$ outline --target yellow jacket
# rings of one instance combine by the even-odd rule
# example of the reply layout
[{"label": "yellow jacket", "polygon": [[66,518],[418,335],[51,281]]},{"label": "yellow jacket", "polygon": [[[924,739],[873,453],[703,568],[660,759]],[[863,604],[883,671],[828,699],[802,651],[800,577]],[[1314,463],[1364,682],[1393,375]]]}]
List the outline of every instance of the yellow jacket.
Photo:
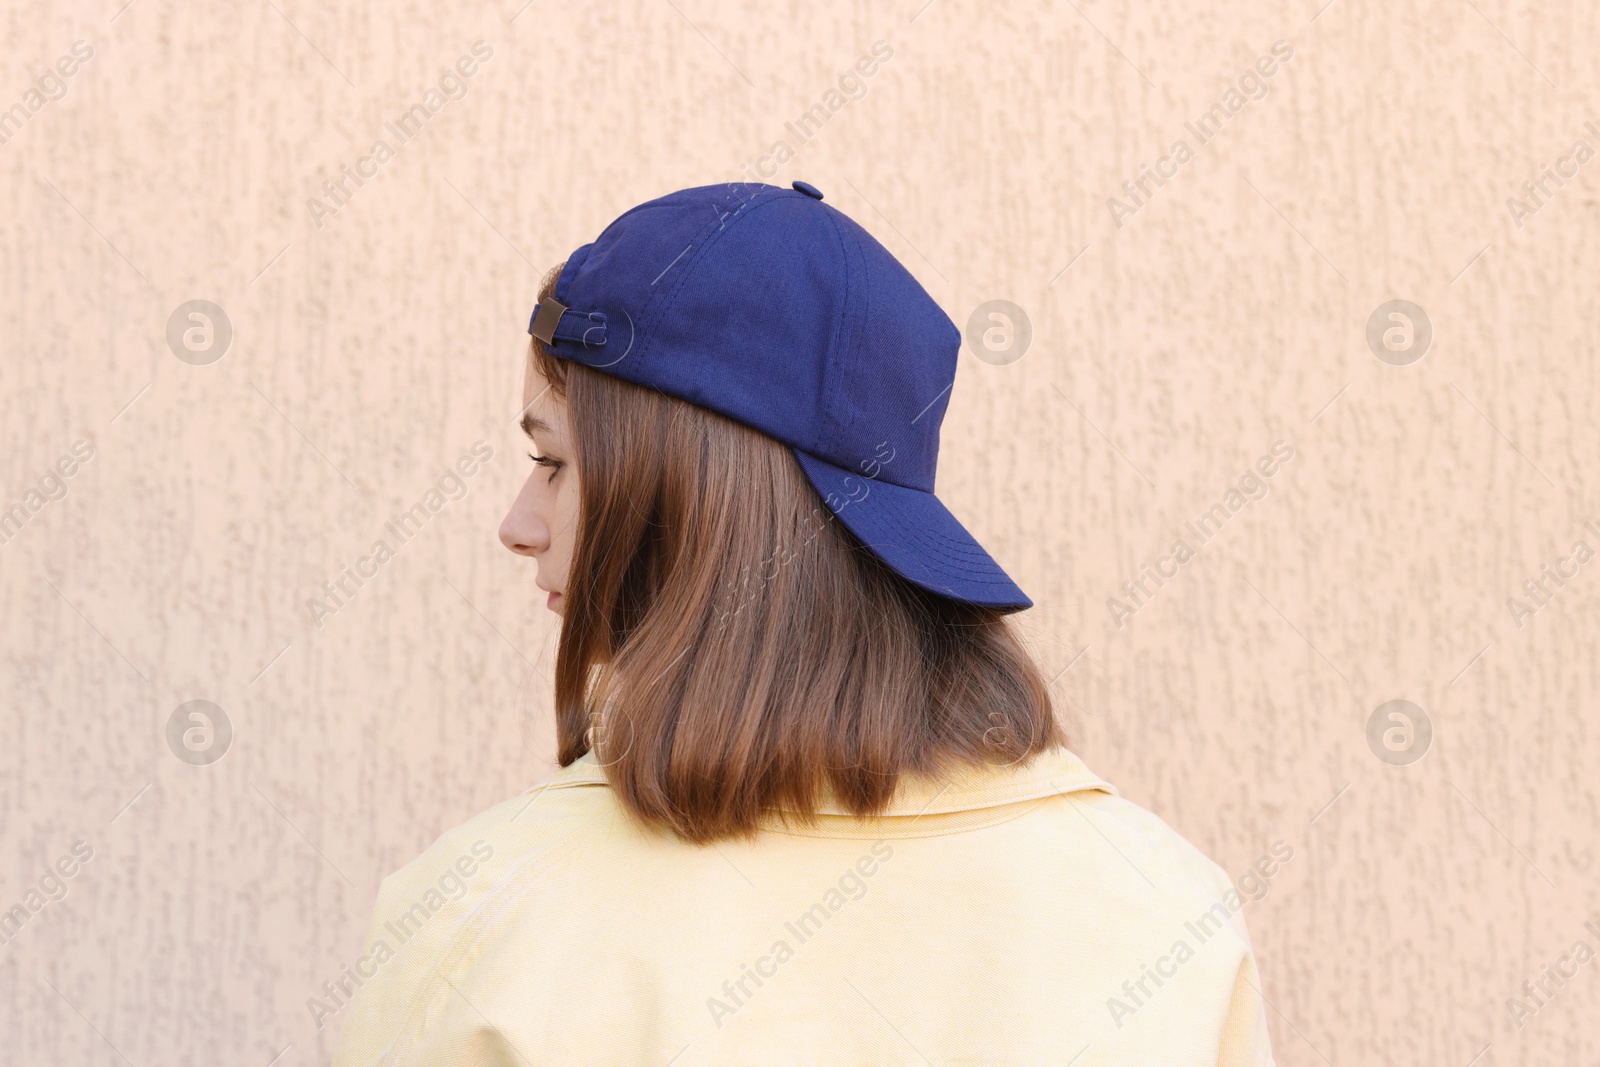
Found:
[{"label": "yellow jacket", "polygon": [[915,1065],[1259,1065],[1272,1063],[1254,957],[1230,878],[1156,816],[1131,803],[1063,748],[1013,768],[972,770],[947,783],[906,778],[885,816],[860,821],[830,798],[814,829],[772,820],[756,841],[694,846],[635,824],[616,800],[592,752],[533,788],[442,835],[425,853],[383,882],[363,953],[310,1004],[320,1026],[346,1015],[334,1067],[401,1064],[459,1067],[487,1065]]}]

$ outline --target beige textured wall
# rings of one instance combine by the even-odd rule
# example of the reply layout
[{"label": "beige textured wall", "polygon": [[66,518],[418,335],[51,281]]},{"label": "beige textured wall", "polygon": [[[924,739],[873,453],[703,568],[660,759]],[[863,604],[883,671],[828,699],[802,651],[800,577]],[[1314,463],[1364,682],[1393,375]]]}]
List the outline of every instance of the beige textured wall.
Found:
[{"label": "beige textured wall", "polygon": [[[1600,150],[1599,13],[1578,0],[1155,5],[957,0],[837,3],[418,4],[6,2],[0,10],[0,107],[22,106],[0,147],[0,501],[26,520],[0,547],[0,906],[29,916],[0,949],[0,1064],[318,1064],[330,1059],[341,1016],[318,1029],[305,1002],[354,958],[378,882],[450,826],[536,781],[552,766],[549,687],[557,629],[494,529],[526,465],[513,423],[530,297],[543,271],[628,206],[678,187],[737,178],[783,138],[796,150],[772,180],[808,179],[901,257],[958,324],[992,298],[1024,308],[1032,345],[1010,364],[964,355],[944,434],[940,492],[1038,603],[1023,619],[1089,762],[1240,877],[1279,840],[1295,851],[1249,908],[1282,1064],[1578,1064],[1600,1058],[1600,960],[1516,1019],[1507,1002],[1581,941],[1600,949],[1596,679],[1600,496],[1595,487],[1600,164],[1573,144]],[[307,202],[376,140],[480,39],[493,55],[340,210],[316,219]],[[361,557],[479,441],[493,454],[339,612],[315,624],[306,601]],[[234,734],[220,762],[188,766],[168,748],[168,719],[196,698],[222,707]],[[180,361],[165,336],[173,311],[192,299],[220,305],[234,337],[214,363]],[[1368,347],[1367,319],[1392,298],[1425,308],[1434,339],[1418,362]],[[785,130],[880,39],[894,54],[808,144]],[[1395,698],[1423,708],[1433,738],[1415,763],[1367,741],[1368,717]],[[1294,52],[1206,143],[1188,129],[1278,41]],[[1117,625],[1106,602],[1182,539],[1196,552]],[[1226,495],[1279,440],[1294,453],[1235,514]],[[1121,192],[1182,138],[1193,152],[1146,198]],[[1522,583],[1558,564],[1575,575],[1539,608]],[[41,76],[80,39],[94,54],[57,86]],[[62,899],[30,896],[81,840]],[[1220,501],[1228,520],[1204,545],[1184,527]],[[1535,200],[1520,188],[1549,165],[1573,173]],[[93,455],[57,486],[47,475],[78,443]]]}]

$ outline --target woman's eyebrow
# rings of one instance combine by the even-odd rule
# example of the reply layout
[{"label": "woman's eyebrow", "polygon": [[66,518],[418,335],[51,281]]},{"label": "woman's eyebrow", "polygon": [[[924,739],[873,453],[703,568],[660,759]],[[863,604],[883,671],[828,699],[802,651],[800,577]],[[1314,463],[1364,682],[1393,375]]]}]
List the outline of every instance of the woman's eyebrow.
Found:
[{"label": "woman's eyebrow", "polygon": [[547,423],[531,414],[531,412],[525,412],[520,421],[520,425],[525,435],[532,438],[535,433],[551,433],[551,428]]}]

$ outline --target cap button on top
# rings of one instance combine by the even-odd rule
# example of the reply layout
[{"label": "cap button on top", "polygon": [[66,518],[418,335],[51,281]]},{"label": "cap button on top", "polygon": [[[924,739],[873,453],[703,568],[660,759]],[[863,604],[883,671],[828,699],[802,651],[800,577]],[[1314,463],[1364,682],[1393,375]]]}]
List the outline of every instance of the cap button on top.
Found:
[{"label": "cap button on top", "polygon": [[797,180],[792,183],[792,188],[819,201],[823,199],[823,194],[814,186],[806,182]]}]

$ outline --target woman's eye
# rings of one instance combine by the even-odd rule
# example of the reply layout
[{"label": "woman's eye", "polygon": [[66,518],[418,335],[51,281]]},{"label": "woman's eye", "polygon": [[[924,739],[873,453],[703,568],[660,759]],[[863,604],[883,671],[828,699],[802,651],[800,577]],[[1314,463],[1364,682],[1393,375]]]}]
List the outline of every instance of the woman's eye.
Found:
[{"label": "woman's eye", "polygon": [[529,458],[538,465],[551,468],[550,480],[552,480],[564,463],[547,456],[541,456],[528,453]]}]

